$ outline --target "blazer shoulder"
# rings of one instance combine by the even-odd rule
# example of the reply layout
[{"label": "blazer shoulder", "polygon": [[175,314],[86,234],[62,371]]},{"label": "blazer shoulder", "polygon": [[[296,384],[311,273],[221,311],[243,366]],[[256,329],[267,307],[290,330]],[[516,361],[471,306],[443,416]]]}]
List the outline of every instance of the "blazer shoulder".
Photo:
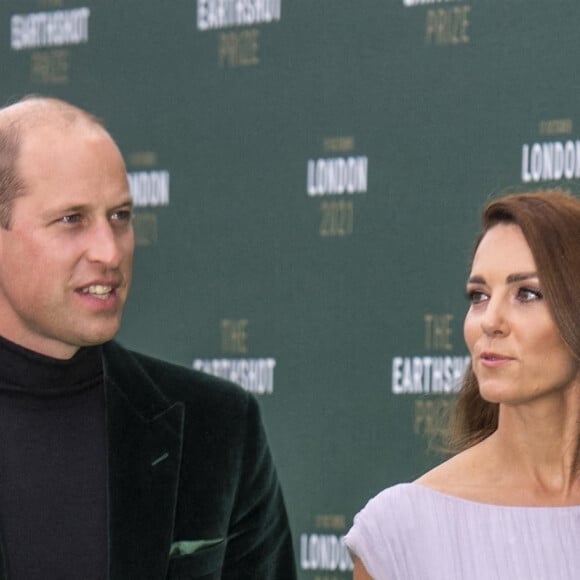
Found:
[{"label": "blazer shoulder", "polygon": [[180,401],[188,405],[193,404],[197,406],[211,406],[218,405],[224,412],[224,407],[230,406],[237,407],[246,407],[254,401],[254,397],[238,385],[231,382],[197,370],[128,349],[113,341],[107,345],[106,354],[115,359],[118,363],[134,365],[151,381],[164,397],[171,401]]}]

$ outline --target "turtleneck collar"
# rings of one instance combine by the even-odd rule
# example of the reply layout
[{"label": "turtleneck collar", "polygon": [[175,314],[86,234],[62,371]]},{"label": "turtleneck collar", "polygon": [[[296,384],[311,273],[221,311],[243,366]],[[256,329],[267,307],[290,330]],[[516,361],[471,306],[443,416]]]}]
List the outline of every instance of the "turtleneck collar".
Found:
[{"label": "turtleneck collar", "polygon": [[39,395],[55,396],[71,393],[89,388],[95,384],[97,379],[101,379],[103,374],[102,363],[102,354],[100,346],[80,348],[71,359],[63,360],[50,357],[25,348],[0,336],[0,389],[23,392]]}]

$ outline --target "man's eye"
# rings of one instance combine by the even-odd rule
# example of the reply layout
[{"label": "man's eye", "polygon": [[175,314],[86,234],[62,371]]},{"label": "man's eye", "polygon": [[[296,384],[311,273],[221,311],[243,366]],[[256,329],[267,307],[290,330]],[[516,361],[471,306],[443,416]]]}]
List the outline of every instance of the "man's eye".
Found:
[{"label": "man's eye", "polygon": [[132,218],[132,214],[131,210],[121,210],[114,212],[111,216],[111,220],[118,222],[130,222]]},{"label": "man's eye", "polygon": [[82,218],[81,218],[80,214],[71,214],[69,215],[62,216],[59,221],[62,223],[69,224],[75,224],[80,222]]}]

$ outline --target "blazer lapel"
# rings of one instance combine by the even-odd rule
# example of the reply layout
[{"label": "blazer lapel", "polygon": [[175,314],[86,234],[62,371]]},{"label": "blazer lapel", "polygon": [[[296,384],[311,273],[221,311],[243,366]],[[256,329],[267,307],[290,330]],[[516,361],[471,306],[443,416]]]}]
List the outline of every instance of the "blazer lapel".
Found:
[{"label": "blazer lapel", "polygon": [[163,580],[166,576],[169,554],[173,538],[173,529],[181,460],[183,417],[183,404],[169,403],[161,394],[129,353],[113,343],[104,346],[104,366],[107,413],[109,485],[109,580],[126,580],[133,577],[142,580]]}]

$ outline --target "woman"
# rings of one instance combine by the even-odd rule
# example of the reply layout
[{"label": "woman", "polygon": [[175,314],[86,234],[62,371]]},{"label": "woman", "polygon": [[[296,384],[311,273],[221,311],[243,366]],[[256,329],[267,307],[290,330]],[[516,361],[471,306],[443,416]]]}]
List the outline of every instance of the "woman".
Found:
[{"label": "woman", "polygon": [[354,580],[534,580],[571,580],[580,578],[580,200],[561,192],[543,192],[508,196],[489,203],[483,213],[483,229],[477,243],[467,287],[470,305],[465,319],[464,336],[473,361],[459,395],[452,437],[460,453],[413,482],[388,488],[372,499],[358,515],[345,541],[355,557]]}]

